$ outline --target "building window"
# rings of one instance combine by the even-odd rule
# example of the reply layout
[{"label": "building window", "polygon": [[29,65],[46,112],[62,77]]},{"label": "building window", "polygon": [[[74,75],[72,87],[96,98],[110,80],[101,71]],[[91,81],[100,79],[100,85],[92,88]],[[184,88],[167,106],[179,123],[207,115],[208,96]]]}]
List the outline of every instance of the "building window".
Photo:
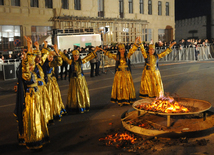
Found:
[{"label": "building window", "polygon": [[[17,38],[18,39],[21,41],[21,34],[20,26],[8,25],[0,25],[0,50],[13,50],[14,48],[14,42]],[[15,46],[21,46],[21,42],[20,43]]]},{"label": "building window", "polygon": [[0,5],[4,5],[4,0],[0,0]]},{"label": "building window", "polygon": [[162,2],[160,1],[158,1],[158,15],[162,15]]},{"label": "building window", "polygon": [[123,0],[119,0],[119,10],[120,18],[124,18],[124,1]]},{"label": "building window", "polygon": [[20,0],[11,0],[11,6],[20,6]]},{"label": "building window", "polygon": [[30,6],[33,7],[39,7],[38,0],[30,0]]},{"label": "building window", "polygon": [[165,29],[158,29],[158,40],[164,42],[166,41],[165,36]]},{"label": "building window", "polygon": [[145,42],[150,42],[152,39],[152,29],[143,29],[142,31],[143,37],[142,35],[142,40],[147,41]]},{"label": "building window", "polygon": [[52,0],[45,0],[45,8],[53,8],[53,5]]},{"label": "building window", "polygon": [[140,14],[144,14],[144,0],[139,0],[140,12]]},{"label": "building window", "polygon": [[31,29],[31,37],[33,42],[37,41],[44,36],[51,35],[51,27],[49,26],[32,26]]},{"label": "building window", "polygon": [[74,0],[74,9],[77,10],[81,10],[81,0]]},{"label": "building window", "polygon": [[98,17],[104,17],[104,0],[98,0]]},{"label": "building window", "polygon": [[152,1],[150,0],[148,0],[148,14],[151,15],[152,15]]},{"label": "building window", "polygon": [[62,5],[62,9],[69,9],[69,1],[67,0],[61,0]]},{"label": "building window", "polygon": [[169,16],[169,2],[166,2],[166,16]]},{"label": "building window", "polygon": [[133,0],[129,0],[128,3],[129,1],[129,13],[133,13]]}]

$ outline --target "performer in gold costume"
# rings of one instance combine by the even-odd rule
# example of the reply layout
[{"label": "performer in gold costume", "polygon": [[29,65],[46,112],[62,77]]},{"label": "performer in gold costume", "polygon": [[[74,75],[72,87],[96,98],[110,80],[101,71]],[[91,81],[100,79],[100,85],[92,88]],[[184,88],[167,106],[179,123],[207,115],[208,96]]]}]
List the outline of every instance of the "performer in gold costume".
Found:
[{"label": "performer in gold costume", "polygon": [[[140,45],[141,51],[143,56],[145,60],[145,64],[144,69],[142,75],[140,89],[139,96],[143,98],[146,97],[160,97],[164,95],[164,91],[161,77],[158,65],[158,60],[169,54],[172,50],[173,45],[177,43],[175,42],[173,42],[167,49],[159,54],[156,54],[155,51],[155,46],[152,44],[149,45],[149,49],[147,53],[145,50],[143,44]],[[141,40],[140,41],[141,43]]]},{"label": "performer in gold costume", "polygon": [[[50,109],[51,99],[48,92],[45,81],[44,80],[44,75],[43,70],[41,66],[43,65],[46,60],[49,53],[48,50],[41,58],[41,51],[39,50],[39,46],[38,42],[35,42],[34,44],[36,48],[36,50],[34,50],[35,62],[36,63],[34,71],[37,75],[38,88],[39,90],[41,102],[43,106],[44,112],[45,113],[41,113],[42,117],[43,117],[47,120],[44,121],[47,123],[51,120],[53,120],[53,113],[51,116],[50,112]],[[47,43],[46,41],[44,42],[45,46],[43,47],[47,47]]]},{"label": "performer in gold costume", "polygon": [[[47,84],[47,86],[46,84],[48,90],[50,99],[51,99],[50,108],[50,112],[51,118],[53,115],[53,119],[56,120],[60,120],[62,115],[62,114],[66,113],[63,102],[62,103],[61,93],[55,76],[53,76],[54,71],[54,67],[61,66],[62,64],[62,59],[58,53],[58,51],[56,51],[56,53],[53,51],[52,51],[48,53],[48,58],[45,62],[42,67],[45,75],[45,80]],[[57,46],[58,45],[54,45],[55,49]]]},{"label": "performer in gold costume", "polygon": [[[79,51],[77,50],[73,50],[72,53],[72,59],[68,59],[60,50],[60,55],[62,56],[63,60],[67,62],[70,66],[71,64],[69,74],[70,80],[68,93],[67,102],[66,108],[67,112],[74,113],[81,113],[88,112],[90,107],[90,99],[89,92],[86,80],[85,81],[85,77],[83,73],[82,64],[86,63],[87,62],[96,57],[96,52],[98,49],[98,47],[96,47],[96,49],[81,60],[81,59],[79,56]],[[57,50],[59,49],[55,49],[55,51]]]},{"label": "performer in gold costume", "polygon": [[[23,111],[23,135],[25,144],[28,149],[38,149],[42,147],[45,142],[49,142],[49,134],[46,122],[45,123],[45,118],[40,114],[44,112],[43,106],[41,102],[37,81],[37,76],[35,72],[33,72],[35,67],[35,57],[28,53],[28,57],[27,58],[25,53],[25,55],[22,62],[22,77],[26,86],[25,91],[25,108]],[[28,49],[30,49],[29,46],[33,47],[32,46],[32,41],[30,44],[28,39]]]},{"label": "performer in gold costume", "polygon": [[132,77],[130,70],[131,70],[130,63],[130,58],[132,54],[136,51],[139,45],[138,46],[137,42],[139,39],[139,37],[137,37],[133,46],[129,51],[129,53],[126,52],[124,44],[119,44],[118,47],[118,52],[117,54],[113,54],[109,52],[102,49],[101,50],[110,58],[112,58],[116,60],[116,68],[115,66],[116,71],[112,88],[111,97],[111,102],[115,103],[116,102],[121,106],[125,105],[123,104],[128,104],[133,103],[136,99],[136,94],[134,85]]}]

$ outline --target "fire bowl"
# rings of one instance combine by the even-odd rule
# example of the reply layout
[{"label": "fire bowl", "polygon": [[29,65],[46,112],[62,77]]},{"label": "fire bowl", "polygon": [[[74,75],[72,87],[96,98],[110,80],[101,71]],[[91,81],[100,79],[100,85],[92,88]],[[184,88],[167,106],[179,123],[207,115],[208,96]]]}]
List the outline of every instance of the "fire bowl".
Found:
[{"label": "fire bowl", "polygon": [[191,133],[201,131],[205,131],[214,127],[214,113],[209,110],[211,108],[211,104],[210,103],[206,101],[188,98],[173,98],[181,105],[191,107],[191,106],[196,107],[197,111],[184,113],[167,113],[148,111],[135,108],[137,105],[144,104],[148,104],[154,101],[154,99],[142,99],[137,101],[133,104],[133,108],[123,113],[121,117],[122,124],[124,128],[132,132],[148,136],[154,136],[172,134]]}]

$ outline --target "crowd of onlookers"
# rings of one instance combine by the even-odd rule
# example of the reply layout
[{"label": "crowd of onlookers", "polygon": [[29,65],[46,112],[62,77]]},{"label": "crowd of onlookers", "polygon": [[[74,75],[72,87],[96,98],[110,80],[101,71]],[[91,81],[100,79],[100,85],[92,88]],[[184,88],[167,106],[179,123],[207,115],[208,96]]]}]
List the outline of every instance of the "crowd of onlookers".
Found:
[{"label": "crowd of onlookers", "polygon": [[[181,39],[175,46],[174,44],[174,48],[180,49],[188,47],[197,47],[206,46],[210,44],[214,44],[214,40],[213,38],[210,42],[208,39]],[[22,55],[22,51],[20,51],[15,54],[2,55],[4,54],[0,53],[0,63],[9,62],[13,62],[21,60]],[[144,42],[144,46],[146,50],[150,44],[155,44],[155,47],[158,48],[162,48],[164,49],[168,47],[171,42],[165,42],[159,41],[154,43],[152,39],[150,42]],[[106,45],[100,46],[100,47],[108,51],[117,51],[118,49],[118,43],[115,43],[110,45]],[[78,50],[81,53],[90,53],[93,46],[88,46],[84,47],[74,46],[74,49]],[[133,43],[129,43],[125,44],[125,47],[127,51],[133,46]],[[67,52],[67,53],[70,58],[72,50],[73,49],[69,48],[68,47]],[[21,50],[25,50],[26,52],[26,48]]]}]

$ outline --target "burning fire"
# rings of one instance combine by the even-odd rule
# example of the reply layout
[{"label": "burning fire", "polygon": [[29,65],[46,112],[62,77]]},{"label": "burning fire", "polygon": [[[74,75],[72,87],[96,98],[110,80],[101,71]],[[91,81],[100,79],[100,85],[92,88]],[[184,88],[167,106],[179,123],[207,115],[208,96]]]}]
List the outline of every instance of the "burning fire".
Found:
[{"label": "burning fire", "polygon": [[99,141],[107,141],[106,145],[112,145],[117,144],[117,147],[121,147],[120,146],[123,142],[127,142],[133,144],[134,144],[137,139],[137,137],[136,139],[132,133],[132,135],[125,133],[123,133],[119,134],[117,133],[113,135],[108,135],[104,138],[100,138]]},{"label": "burning fire", "polygon": [[136,108],[146,110],[161,112],[166,113],[184,113],[189,112],[189,110],[183,106],[182,105],[178,105],[180,104],[173,99],[175,98],[169,97],[159,97],[161,98],[156,98],[153,102],[149,104],[145,104],[137,105]]}]

